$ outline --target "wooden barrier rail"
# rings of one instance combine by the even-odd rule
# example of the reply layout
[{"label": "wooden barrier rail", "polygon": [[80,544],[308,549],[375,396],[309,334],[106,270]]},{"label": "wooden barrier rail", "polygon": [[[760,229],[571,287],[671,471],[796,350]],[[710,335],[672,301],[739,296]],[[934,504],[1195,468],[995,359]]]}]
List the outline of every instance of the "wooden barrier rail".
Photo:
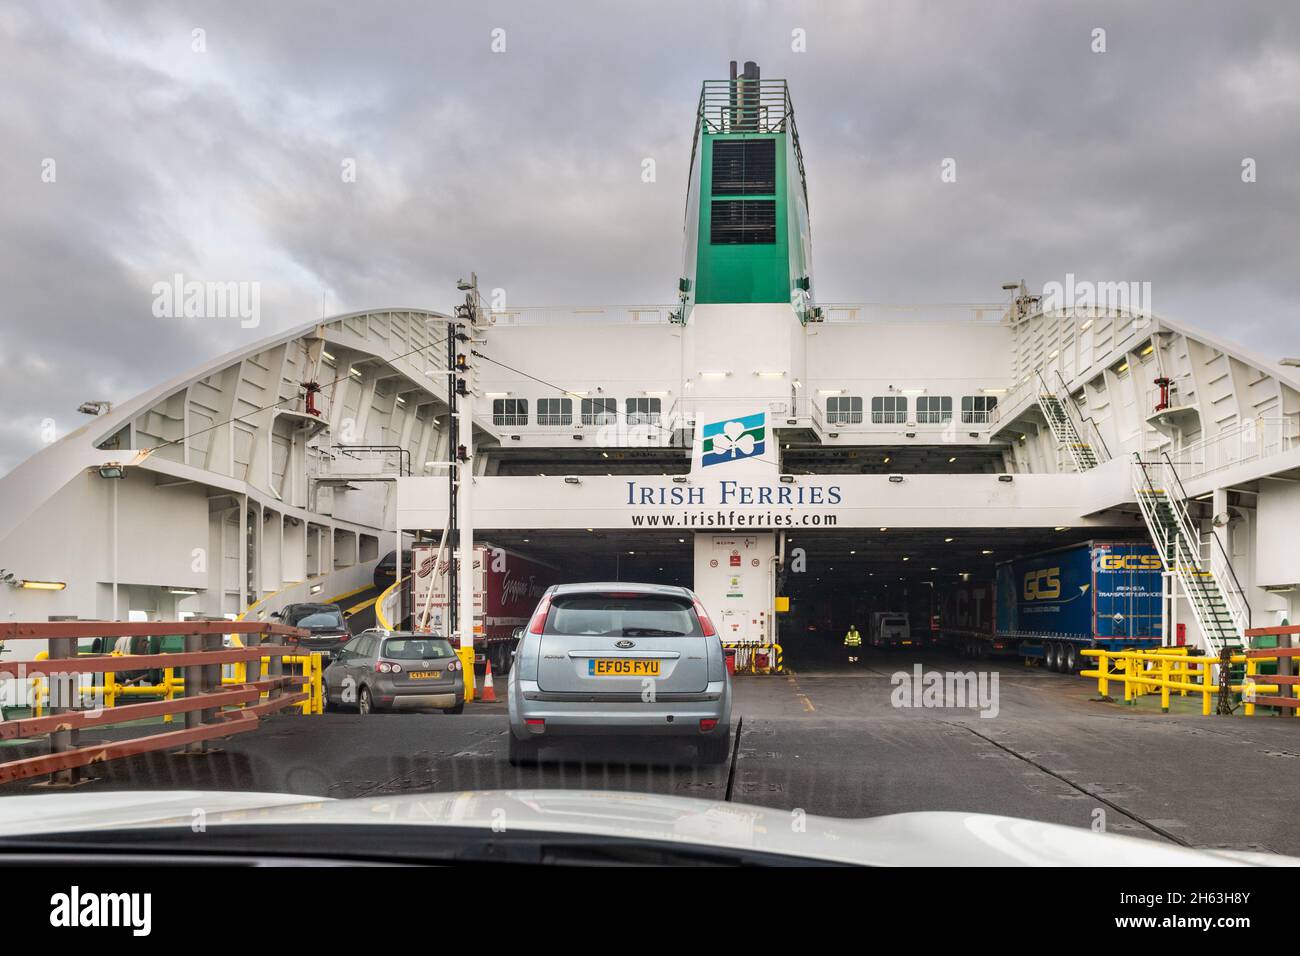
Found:
[{"label": "wooden barrier rail", "polygon": [[[256,730],[262,717],[311,699],[298,689],[311,680],[308,676],[283,674],[283,657],[300,654],[299,648],[284,645],[285,638],[304,638],[307,631],[269,622],[190,621],[182,622],[132,622],[55,621],[0,623],[0,639],[46,639],[50,646],[48,660],[0,662],[0,677],[66,677],[76,688],[75,701],[65,700],[48,715],[0,722],[0,740],[48,734],[48,753],[0,763],[0,783],[49,775],[53,784],[71,785],[80,781],[80,769],[96,763],[158,751],[181,749],[191,753],[206,753],[208,741]],[[184,697],[111,707],[83,705],[79,674],[109,674],[156,668],[176,668],[184,670]],[[185,651],[175,653],[78,656],[78,639],[183,635]],[[140,719],[184,715],[184,729],[82,745],[79,732]],[[243,663],[247,669],[242,684],[222,686],[221,667],[228,663]],[[243,634],[246,647],[223,648],[224,634]],[[268,676],[261,675],[263,657],[268,660]]]},{"label": "wooden barrier rail", "polygon": [[[1296,696],[1296,686],[1300,684],[1300,678],[1294,674],[1294,660],[1300,653],[1300,647],[1293,646],[1296,635],[1300,634],[1300,626],[1285,625],[1249,629],[1245,631],[1246,637],[1251,639],[1269,636],[1276,637],[1278,646],[1274,648],[1257,648],[1246,651],[1248,677],[1253,681],[1276,686],[1280,694],[1274,695],[1255,695],[1253,699],[1246,702],[1245,712],[1252,716],[1256,706],[1267,706],[1293,710],[1293,716],[1300,716],[1300,697]],[[1258,674],[1258,663],[1276,658],[1279,673],[1262,675]]]}]

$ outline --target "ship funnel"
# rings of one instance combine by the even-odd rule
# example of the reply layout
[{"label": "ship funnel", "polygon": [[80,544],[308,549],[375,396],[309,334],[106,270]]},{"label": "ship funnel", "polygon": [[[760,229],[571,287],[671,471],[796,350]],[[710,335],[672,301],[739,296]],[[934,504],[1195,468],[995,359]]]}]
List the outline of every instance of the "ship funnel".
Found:
[{"label": "ship funnel", "polygon": [[737,61],[730,61],[730,74],[731,88],[730,92],[731,130],[738,132],[753,131],[758,128],[759,115],[760,67],[753,61],[745,61],[743,74],[737,75]]}]

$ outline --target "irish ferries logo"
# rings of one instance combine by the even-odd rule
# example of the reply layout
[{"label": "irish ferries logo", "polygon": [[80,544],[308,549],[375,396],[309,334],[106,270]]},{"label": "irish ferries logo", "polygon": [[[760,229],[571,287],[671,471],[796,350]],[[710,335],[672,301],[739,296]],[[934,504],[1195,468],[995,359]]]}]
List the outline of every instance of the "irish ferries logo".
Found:
[{"label": "irish ferries logo", "polygon": [[759,455],[765,451],[765,413],[761,412],[749,416],[705,424],[702,431],[702,465],[707,466]]}]

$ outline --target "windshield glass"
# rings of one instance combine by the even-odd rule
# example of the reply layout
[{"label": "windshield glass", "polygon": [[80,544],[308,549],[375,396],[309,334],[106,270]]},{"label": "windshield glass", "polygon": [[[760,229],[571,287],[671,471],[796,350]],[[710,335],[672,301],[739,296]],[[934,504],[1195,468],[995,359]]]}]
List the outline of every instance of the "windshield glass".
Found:
[{"label": "windshield glass", "polygon": [[553,605],[546,624],[546,633],[569,635],[663,636],[698,636],[701,632],[691,604],[680,601],[650,596],[633,597],[593,595],[558,599]]},{"label": "windshield glass", "polygon": [[[1003,825],[924,820],[926,814],[990,814],[1069,827],[1072,836],[1011,834],[1052,850],[1119,834],[1170,847],[1300,851],[1300,57],[1300,0],[973,3],[968,0],[472,3],[407,0],[0,0],[0,797],[21,796],[47,823],[87,797],[178,792],[168,820],[266,795],[340,803],[439,794],[566,791],[540,822],[667,821],[658,835],[841,849],[871,838],[895,848],[942,837],[1002,839]],[[869,893],[829,894],[811,913],[778,895],[653,893],[566,895],[547,920],[526,925],[514,901],[556,895],[505,876],[493,887],[365,898],[346,913],[342,878],[320,895],[291,882],[287,908],[242,892],[220,913],[235,930],[252,908],[387,949],[390,926],[422,930],[426,948],[467,924],[491,947],[504,923],[531,927],[534,946],[621,935],[685,946],[685,909],[734,926],[905,920]],[[1020,910],[1056,914],[1058,931],[1111,914],[1044,880]],[[493,830],[493,797],[472,796],[434,823],[488,821],[484,846],[521,828],[515,810]],[[940,912],[951,896],[983,896],[1001,912],[1022,894],[925,892],[916,898]],[[204,893],[186,889],[194,929],[217,924]],[[148,815],[97,806],[84,817],[105,827]],[[855,822],[892,813],[923,818],[874,828]],[[572,847],[554,845],[534,860],[563,863]]]},{"label": "windshield glass", "polygon": [[413,638],[389,638],[384,643],[380,656],[390,660],[428,660],[454,657],[455,653],[450,643],[443,639]]},{"label": "windshield glass", "polygon": [[312,629],[323,629],[330,628],[345,629],[344,620],[340,611],[336,609],[329,609],[318,608],[301,610],[292,615],[289,623],[296,627]]}]

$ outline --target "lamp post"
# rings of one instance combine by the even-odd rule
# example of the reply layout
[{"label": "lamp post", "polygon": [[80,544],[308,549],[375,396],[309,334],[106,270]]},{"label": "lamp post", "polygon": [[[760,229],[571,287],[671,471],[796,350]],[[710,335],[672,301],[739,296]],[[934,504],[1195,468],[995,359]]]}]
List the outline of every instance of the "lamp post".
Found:
[{"label": "lamp post", "polygon": [[126,478],[126,468],[119,462],[108,462],[98,467],[97,472],[100,478],[111,481],[110,490],[111,506],[111,580],[112,608],[111,619],[115,621],[119,620],[118,611],[119,572],[118,559],[118,502],[117,481]]}]

